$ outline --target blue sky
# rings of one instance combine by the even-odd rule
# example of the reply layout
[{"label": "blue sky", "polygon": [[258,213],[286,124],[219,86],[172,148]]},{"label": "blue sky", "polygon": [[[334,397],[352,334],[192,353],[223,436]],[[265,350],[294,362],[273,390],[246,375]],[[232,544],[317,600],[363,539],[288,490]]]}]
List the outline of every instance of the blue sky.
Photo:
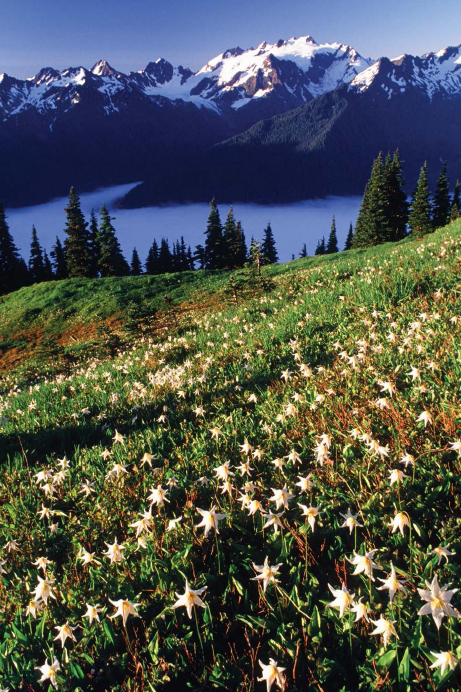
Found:
[{"label": "blue sky", "polygon": [[210,58],[228,48],[239,45],[243,48],[257,45],[263,40],[274,43],[277,39],[309,34],[319,42],[338,41],[352,45],[365,57],[396,56],[404,52],[419,54],[461,43],[461,0],[300,0],[0,0],[0,71],[22,78],[34,75],[42,66],[51,66],[59,69],[82,64],[89,67],[99,59],[105,58],[117,69],[127,71],[141,69],[151,60],[161,56],[174,63],[198,69]]}]

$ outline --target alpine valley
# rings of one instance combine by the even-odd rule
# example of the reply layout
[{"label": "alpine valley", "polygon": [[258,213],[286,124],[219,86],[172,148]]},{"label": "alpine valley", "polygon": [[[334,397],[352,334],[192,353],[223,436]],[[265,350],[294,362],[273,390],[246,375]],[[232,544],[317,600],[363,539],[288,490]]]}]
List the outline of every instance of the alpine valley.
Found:
[{"label": "alpine valley", "polygon": [[363,193],[371,162],[378,152],[400,149],[410,191],[425,159],[434,178],[439,173],[441,160],[447,160],[452,178],[461,174],[461,45],[418,57],[409,55],[374,60],[360,56],[354,48],[339,43],[319,44],[309,35],[247,49],[233,48],[212,59],[196,73],[181,66],[175,67],[161,57],[136,73],[122,74],[103,60],[90,68],[42,69],[33,77],[24,81],[0,73],[0,196],[8,207],[37,203],[66,194],[71,184],[80,190],[144,180],[121,200],[122,206],[135,207],[172,202],[207,201],[214,195],[221,202],[287,202],[329,195],[353,195]]}]

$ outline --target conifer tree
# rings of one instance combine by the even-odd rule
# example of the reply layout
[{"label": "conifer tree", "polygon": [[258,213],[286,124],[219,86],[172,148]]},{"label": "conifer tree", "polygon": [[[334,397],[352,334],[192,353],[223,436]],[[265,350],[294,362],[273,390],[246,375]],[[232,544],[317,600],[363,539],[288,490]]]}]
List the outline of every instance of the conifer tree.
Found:
[{"label": "conifer tree", "polygon": [[460,184],[458,179],[454,189],[450,212],[450,221],[454,221],[460,218],[461,214],[461,203]]},{"label": "conifer tree", "polygon": [[196,246],[195,251],[193,255],[193,260],[198,263],[199,267],[200,270],[206,268],[205,248],[200,244]]},{"label": "conifer tree", "polygon": [[193,271],[194,269],[194,261],[190,245],[189,244],[187,251],[187,268],[188,270]]},{"label": "conifer tree", "polygon": [[233,206],[231,205],[224,225],[223,234],[223,238],[225,250],[225,265],[229,268],[233,268],[237,266],[238,242],[236,221],[233,210]]},{"label": "conifer tree", "polygon": [[54,279],[54,275],[52,267],[48,254],[46,250],[45,249],[43,254],[44,272],[44,281],[50,281]]},{"label": "conifer tree", "polygon": [[261,247],[264,264],[273,264],[278,262],[278,257],[276,248],[274,235],[269,221],[264,231],[263,243]]},{"label": "conifer tree", "polygon": [[34,225],[32,227],[32,237],[30,250],[29,269],[29,277],[30,283],[37,283],[45,280],[45,272],[43,251],[38,240],[36,229]]},{"label": "conifer tree", "polygon": [[354,236],[353,225],[351,221],[349,228],[345,243],[344,250],[348,250],[352,248],[353,244],[353,234]]},{"label": "conifer tree", "polygon": [[180,271],[186,271],[189,267],[188,259],[187,254],[187,249],[184,238],[185,237],[181,236],[179,246]]},{"label": "conifer tree", "polygon": [[326,253],[325,239],[323,236],[322,239],[318,241],[318,243],[314,254],[317,255],[325,255]]},{"label": "conifer tree", "polygon": [[159,273],[159,250],[158,245],[156,240],[154,239],[153,243],[149,251],[146,261],[145,265],[145,269],[147,274],[152,275]]},{"label": "conifer tree", "polygon": [[447,165],[445,161],[438,179],[434,196],[433,201],[432,220],[434,229],[447,225],[450,217],[451,203],[447,173]]},{"label": "conifer tree", "polygon": [[54,277],[58,280],[68,278],[68,272],[64,248],[59,238],[56,236],[56,242],[51,251],[50,254],[53,261],[54,273]]},{"label": "conifer tree", "polygon": [[408,219],[408,206],[406,193],[404,191],[404,181],[402,175],[402,168],[399,151],[397,148],[391,160],[390,154],[387,156],[384,168],[385,200],[385,209],[387,217],[387,223],[389,230],[389,235],[388,240],[397,241],[405,238]]},{"label": "conifer tree", "polygon": [[326,249],[326,254],[332,254],[338,252],[338,248],[337,235],[335,219],[334,215],[333,215],[330,233]]},{"label": "conifer tree", "polygon": [[111,222],[112,220],[104,203],[99,214],[101,218],[98,235],[98,270],[101,277],[120,276],[125,276],[129,274],[129,266],[124,257],[114,228]]},{"label": "conifer tree", "polygon": [[431,232],[433,229],[431,217],[431,210],[427,172],[427,163],[425,163],[421,169],[416,189],[412,199],[409,217],[409,223],[411,235],[419,238]]},{"label": "conifer tree", "polygon": [[265,259],[261,243],[252,237],[249,251],[248,262],[251,268],[255,270],[259,277],[261,273],[261,267],[264,263]]},{"label": "conifer tree", "polygon": [[168,273],[173,271],[173,259],[171,251],[169,245],[168,239],[162,238],[161,241],[159,253],[159,273]]},{"label": "conifer tree", "polygon": [[97,220],[94,208],[93,208],[90,215],[89,230],[89,241],[88,239],[90,262],[90,277],[98,277],[99,255],[99,232]]},{"label": "conifer tree", "polygon": [[130,274],[133,276],[138,276],[142,274],[142,265],[136,248],[134,246],[132,254],[130,270]]},{"label": "conifer tree", "polygon": [[219,211],[216,204],[215,197],[210,203],[210,212],[207,224],[205,247],[205,266],[209,269],[216,269],[224,266],[226,252],[224,242],[223,231]]},{"label": "conifer tree", "polygon": [[81,210],[79,197],[72,186],[70,190],[68,203],[66,209],[66,214],[67,220],[65,230],[67,237],[64,242],[65,253],[68,273],[70,277],[90,277],[91,265],[89,247],[89,236],[87,228],[88,225]]},{"label": "conifer tree", "polygon": [[367,243],[367,223],[369,203],[369,181],[365,187],[364,193],[357,217],[355,228],[353,235],[352,247],[362,247],[362,243]]},{"label": "conifer tree", "polygon": [[305,258],[308,256],[306,243],[304,243],[302,247],[302,249],[299,255],[300,258]]},{"label": "conifer tree", "polygon": [[2,203],[0,200],[0,295],[9,292],[16,290],[27,283],[27,267],[24,261],[21,257],[10,232]]},{"label": "conifer tree", "polygon": [[370,179],[367,184],[358,217],[354,237],[354,247],[367,247],[391,240],[392,236],[387,208],[388,208],[388,197],[382,153],[380,152],[378,156],[373,163]]},{"label": "conifer tree", "polygon": [[235,258],[235,267],[242,267],[245,265],[247,258],[247,249],[245,236],[241,221],[237,221],[236,228],[237,248]]}]

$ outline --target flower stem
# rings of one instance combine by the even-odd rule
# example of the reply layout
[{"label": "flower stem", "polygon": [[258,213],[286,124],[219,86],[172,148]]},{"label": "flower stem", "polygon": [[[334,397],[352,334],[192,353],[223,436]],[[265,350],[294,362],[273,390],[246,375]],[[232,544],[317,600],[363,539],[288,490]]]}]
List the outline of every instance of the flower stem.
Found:
[{"label": "flower stem", "polygon": [[215,539],[217,555],[218,565],[218,574],[220,577],[221,573],[221,568],[220,553],[218,540],[216,530],[215,533]]},{"label": "flower stem", "polygon": [[203,642],[200,632],[198,621],[197,614],[195,606],[193,607],[194,611],[194,615],[197,633],[201,648],[202,654],[203,662],[205,662],[205,658]]}]

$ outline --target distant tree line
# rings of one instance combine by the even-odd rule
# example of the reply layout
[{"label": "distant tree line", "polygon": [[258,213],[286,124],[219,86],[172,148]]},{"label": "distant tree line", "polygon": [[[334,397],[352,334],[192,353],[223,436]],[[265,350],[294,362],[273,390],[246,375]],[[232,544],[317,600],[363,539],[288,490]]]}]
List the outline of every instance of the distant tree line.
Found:
[{"label": "distant tree line", "polygon": [[[451,195],[446,163],[443,164],[433,196],[429,191],[427,169],[427,163],[422,166],[415,191],[409,203],[404,190],[404,182],[399,152],[397,149],[392,156],[388,154],[384,159],[381,151],[373,163],[371,173],[365,189],[355,227],[350,224],[344,249],[371,247],[381,243],[400,240],[408,236],[420,238],[461,217],[460,184],[458,180]],[[324,237],[318,241],[315,255],[331,254],[338,251],[335,217],[333,218],[329,237],[327,243]],[[299,256],[307,256],[305,244]]]},{"label": "distant tree line", "polygon": [[143,266],[137,248],[133,249],[130,265],[123,255],[110,214],[103,203],[98,217],[93,209],[88,223],[85,219],[78,194],[71,188],[66,209],[65,239],[62,243],[58,236],[49,256],[40,244],[35,226],[33,226],[29,261],[28,266],[20,255],[9,229],[3,207],[0,201],[0,294],[16,290],[20,287],[45,281],[69,278],[92,278],[164,273],[194,270],[197,264],[200,269],[232,269],[255,263],[260,266],[278,261],[274,237],[270,224],[266,225],[262,244],[252,238],[248,251],[241,222],[236,220],[231,206],[224,225],[222,225],[216,202],[212,200],[205,234],[206,238],[204,246],[198,245],[193,253],[182,237],[170,246],[168,239],[154,240]]},{"label": "distant tree line", "polygon": [[[232,205],[223,225],[215,199],[211,200],[204,245],[197,245],[193,253],[182,237],[170,246],[168,239],[154,240],[143,266],[137,250],[133,250],[130,264],[124,257],[108,210],[103,203],[98,217],[93,209],[88,223],[82,212],[78,194],[71,188],[66,209],[65,239],[62,243],[58,237],[49,254],[41,247],[35,226],[32,230],[29,264],[22,258],[10,232],[3,207],[0,200],[0,295],[34,283],[75,277],[92,278],[188,271],[198,268],[211,270],[230,269],[252,266],[260,270],[261,266],[278,262],[275,240],[270,221],[264,230],[262,242],[252,237],[248,247],[241,221],[236,220]],[[420,238],[461,217],[461,196],[458,180],[451,195],[446,166],[444,162],[433,195],[429,190],[426,163],[422,166],[415,191],[409,204],[405,193],[400,156],[397,150],[384,158],[381,152],[374,161],[364,193],[355,227],[350,223],[344,250],[367,247],[390,241],[398,241],[409,235]],[[333,254],[339,252],[336,221],[333,215],[328,239],[322,238],[318,241],[315,255]],[[304,243],[299,257],[307,257],[307,247]]]}]

